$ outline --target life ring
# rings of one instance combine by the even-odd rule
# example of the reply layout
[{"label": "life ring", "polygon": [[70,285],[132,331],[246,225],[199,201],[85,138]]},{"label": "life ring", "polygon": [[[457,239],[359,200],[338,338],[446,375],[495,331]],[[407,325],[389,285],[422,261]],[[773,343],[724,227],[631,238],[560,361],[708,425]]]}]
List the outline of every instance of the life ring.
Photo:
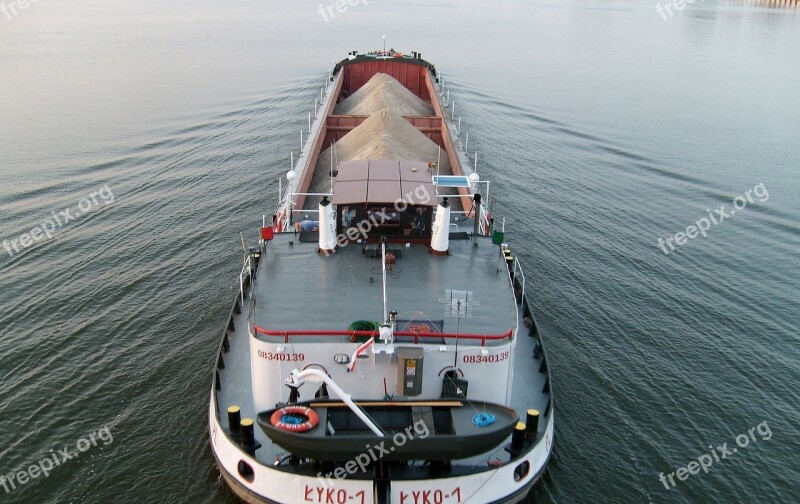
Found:
[{"label": "life ring", "polygon": [[[317,413],[310,408],[303,406],[288,406],[275,411],[272,415],[270,419],[271,424],[276,428],[290,432],[306,432],[317,426],[319,422],[319,417]],[[307,418],[306,422],[294,423],[284,422],[283,417],[287,416],[301,415]]]}]

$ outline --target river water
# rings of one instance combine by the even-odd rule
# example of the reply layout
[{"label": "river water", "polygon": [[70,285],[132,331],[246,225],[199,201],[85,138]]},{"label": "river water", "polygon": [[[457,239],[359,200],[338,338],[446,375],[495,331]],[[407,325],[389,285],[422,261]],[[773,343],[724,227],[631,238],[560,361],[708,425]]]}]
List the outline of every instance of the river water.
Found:
[{"label": "river water", "polygon": [[[0,15],[0,239],[5,240],[0,256],[0,473],[7,476],[54,457],[60,463],[31,481],[0,480],[0,503],[234,503],[214,465],[205,430],[214,351],[236,290],[241,258],[240,231],[252,242],[261,218],[275,203],[278,179],[286,170],[326,73],[350,51],[389,47],[419,51],[444,74],[482,177],[492,180],[493,215],[506,217],[506,235],[526,269],[528,288],[544,329],[556,394],[556,454],[530,502],[800,502],[799,318],[800,292],[800,9],[734,1],[694,2],[681,9],[643,0],[509,0],[498,5],[475,1],[362,0],[339,11],[324,2],[39,0]],[[26,246],[20,236],[47,220],[49,224]],[[708,474],[689,462],[712,460]],[[79,455],[63,461],[63,448]]]}]

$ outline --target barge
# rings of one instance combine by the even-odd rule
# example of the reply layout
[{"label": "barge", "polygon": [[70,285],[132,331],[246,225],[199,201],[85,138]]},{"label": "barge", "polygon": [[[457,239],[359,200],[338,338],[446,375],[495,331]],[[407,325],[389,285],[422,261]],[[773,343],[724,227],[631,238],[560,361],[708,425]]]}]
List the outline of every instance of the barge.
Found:
[{"label": "barge", "polygon": [[257,244],[246,249],[237,294],[217,350],[209,401],[209,442],[223,480],[246,503],[422,504],[520,502],[544,472],[553,451],[554,405],[549,363],[525,286],[525,276],[500,219],[490,214],[490,182],[479,174],[467,154],[467,139],[460,133],[441,74],[420,53],[377,52],[362,54],[353,51],[328,74],[308,126],[299,156],[276,184],[280,196],[273,210],[263,216]]}]

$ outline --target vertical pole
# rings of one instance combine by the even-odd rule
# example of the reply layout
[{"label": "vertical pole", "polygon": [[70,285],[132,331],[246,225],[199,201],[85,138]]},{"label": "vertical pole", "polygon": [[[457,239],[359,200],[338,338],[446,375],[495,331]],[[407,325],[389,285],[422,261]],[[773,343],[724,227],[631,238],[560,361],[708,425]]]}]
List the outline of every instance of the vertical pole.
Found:
[{"label": "vertical pole", "polygon": [[317,118],[318,106],[318,99],[315,98],[314,111],[315,118]]},{"label": "vertical pole", "polygon": [[451,119],[454,119],[455,101],[456,100],[453,100],[451,108]]},{"label": "vertical pole", "polygon": [[386,273],[386,244],[385,239],[382,243],[382,266],[383,288],[383,297],[384,319],[384,323],[388,323],[388,310],[387,306],[386,281],[387,280]]},{"label": "vertical pole", "polygon": [[437,159],[437,178],[439,175],[440,166],[441,152],[441,146],[438,146]]},{"label": "vertical pole", "polygon": [[475,154],[473,167],[473,171],[477,172],[477,165],[478,153],[476,152]]},{"label": "vertical pole", "polygon": [[468,131],[465,136],[466,136],[465,141],[464,150],[466,154],[468,146],[469,133]]},{"label": "vertical pole", "polygon": [[450,92],[448,88],[446,96],[446,103],[450,104],[449,103],[450,101],[449,95],[450,97]]},{"label": "vertical pole", "polygon": [[459,116],[458,123],[458,136],[460,136],[461,130],[461,116]]}]

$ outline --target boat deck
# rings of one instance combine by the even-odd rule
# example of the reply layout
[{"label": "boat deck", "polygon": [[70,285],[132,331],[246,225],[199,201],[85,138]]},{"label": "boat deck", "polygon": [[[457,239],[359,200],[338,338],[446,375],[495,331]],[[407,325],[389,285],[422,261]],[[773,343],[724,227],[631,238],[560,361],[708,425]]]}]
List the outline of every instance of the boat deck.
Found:
[{"label": "boat deck", "polygon": [[[317,253],[317,242],[300,242],[294,233],[282,233],[270,242],[261,261],[255,286],[257,305],[255,321],[260,327],[272,330],[346,330],[352,322],[362,320],[383,322],[382,270],[380,245],[347,245],[328,257]],[[387,275],[388,309],[398,311],[398,329],[426,324],[432,332],[491,335],[502,334],[517,326],[517,311],[503,256],[498,245],[493,245],[487,236],[460,240],[450,240],[450,256],[431,256],[426,245],[387,244],[387,251],[392,249],[397,261]],[[313,342],[317,337],[331,342],[331,337],[311,336],[293,342]],[[461,339],[461,344],[481,344],[481,340]],[[450,343],[443,338],[437,340],[426,339],[424,343]]]},{"label": "boat deck", "polygon": [[[551,407],[549,389],[546,383],[547,373],[542,371],[542,356],[533,356],[536,338],[528,336],[529,331],[525,328],[522,310],[517,308],[508,285],[508,275],[502,269],[499,275],[492,269],[493,281],[504,282],[501,292],[494,297],[507,298],[513,319],[508,323],[519,328],[514,351],[515,355],[513,370],[514,380],[510,407],[514,408],[521,419],[525,418],[526,410],[530,408],[538,409],[541,413],[539,428],[540,433],[544,431]],[[251,297],[258,294],[258,287],[246,295],[240,314],[234,316],[234,330],[229,332],[230,350],[224,354],[225,368],[219,371],[221,388],[217,393],[217,408],[222,427],[228,428],[226,410],[229,405],[240,405],[242,418],[256,418],[258,412],[254,410],[253,403],[248,320],[252,320]],[[490,264],[502,264],[486,259],[500,252],[488,241],[473,249],[471,242],[457,243],[453,256],[484,265],[482,270],[486,270]],[[501,446],[491,453],[454,462],[450,475],[467,474],[486,468],[486,463],[489,458],[509,459],[509,453]],[[287,453],[272,442],[261,429],[255,428],[255,438],[263,446],[255,452],[257,459],[263,463],[270,465]],[[421,468],[421,460],[419,464],[391,467],[392,478],[407,479],[424,479],[430,476]],[[282,246],[288,247],[289,235],[278,235],[273,243],[273,254],[267,254],[262,260],[259,271],[265,272],[269,266],[269,255],[279,255],[274,251]],[[314,467],[301,465],[290,467],[279,466],[285,470],[305,474],[315,474]],[[314,243],[296,243],[293,247],[302,253],[316,253]],[[349,477],[363,479],[374,478],[373,468],[369,468],[366,473],[354,473]],[[362,257],[358,246],[346,247],[359,254],[349,260],[373,261]],[[313,300],[303,298],[298,305],[313,306]],[[376,284],[374,295],[380,300],[380,286]],[[263,297],[259,305],[267,304],[270,297]],[[416,247],[417,251],[427,254],[423,247]],[[316,274],[306,271],[301,277]],[[443,314],[443,308],[437,305],[437,311]],[[375,267],[379,271],[379,261],[374,261]],[[489,282],[474,282],[475,286]],[[265,311],[262,305],[257,311]]]}]

